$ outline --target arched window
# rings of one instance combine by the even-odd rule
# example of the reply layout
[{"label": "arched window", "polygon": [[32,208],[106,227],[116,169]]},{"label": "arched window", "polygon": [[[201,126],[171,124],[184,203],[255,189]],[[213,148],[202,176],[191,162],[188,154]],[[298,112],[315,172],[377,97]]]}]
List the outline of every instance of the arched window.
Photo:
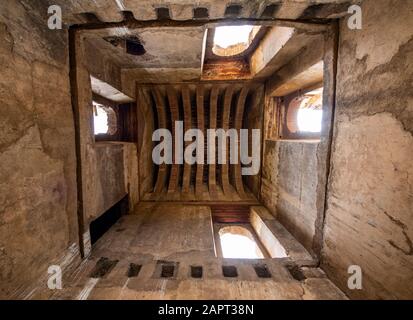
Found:
[{"label": "arched window", "polygon": [[322,89],[319,89],[306,93],[300,104],[297,114],[297,124],[299,132],[321,132],[322,114]]},{"label": "arched window", "polygon": [[322,125],[322,99],[323,87],[315,90],[301,94],[293,99],[288,103],[287,112],[287,127],[289,131],[294,133],[298,132],[301,133],[320,133]]},{"label": "arched window", "polygon": [[261,259],[265,257],[256,242],[251,232],[247,229],[243,227],[239,226],[228,226],[230,227],[225,227],[219,230],[219,235],[223,258],[257,259]]},{"label": "arched window", "polygon": [[242,53],[249,48],[254,39],[261,27],[257,26],[243,25],[245,26],[229,26],[217,27],[215,30],[214,41],[214,45],[212,49],[213,53],[219,56],[228,57],[237,55]]}]

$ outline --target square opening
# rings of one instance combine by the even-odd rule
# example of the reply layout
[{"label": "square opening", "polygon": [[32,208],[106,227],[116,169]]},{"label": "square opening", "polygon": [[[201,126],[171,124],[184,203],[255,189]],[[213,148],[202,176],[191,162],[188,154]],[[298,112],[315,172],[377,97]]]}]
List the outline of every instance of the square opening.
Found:
[{"label": "square opening", "polygon": [[109,260],[111,259],[105,257],[101,257],[96,263],[95,267],[94,267],[89,276],[89,277],[94,278],[103,278],[109,274],[111,272],[118,262],[118,260]]},{"label": "square opening", "polygon": [[222,266],[223,275],[224,277],[228,277],[233,278],[238,277],[238,275],[237,268],[234,266]]},{"label": "square opening", "polygon": [[261,264],[259,265],[255,265],[254,268],[256,275],[260,278],[271,278],[271,274],[266,265],[261,265]]},{"label": "square opening", "polygon": [[138,276],[140,271],[142,267],[142,265],[135,264],[130,262],[127,274],[128,279],[129,278],[136,277]]},{"label": "square opening", "polygon": [[271,4],[266,7],[261,16],[263,18],[273,18],[276,12],[279,10],[280,6],[279,4]]},{"label": "square opening", "polygon": [[198,278],[198,279],[203,277],[203,267],[201,266],[191,266],[191,277],[194,278]]},{"label": "square opening", "polygon": [[161,8],[156,8],[156,11],[158,20],[169,20],[171,19],[170,14],[169,8],[165,7],[159,7]]},{"label": "square opening", "polygon": [[175,270],[175,265],[169,264],[165,264],[167,265],[162,265],[161,270],[161,278],[170,278],[174,276]]},{"label": "square opening", "polygon": [[199,7],[194,9],[194,13],[193,15],[194,19],[208,19],[209,17],[209,13],[207,8]]},{"label": "square opening", "polygon": [[242,6],[237,4],[233,4],[228,6],[225,11],[225,16],[236,17],[240,15],[242,11]]},{"label": "square opening", "polygon": [[288,265],[287,268],[292,277],[296,280],[301,281],[305,280],[306,278],[306,277],[299,266],[295,265]]}]

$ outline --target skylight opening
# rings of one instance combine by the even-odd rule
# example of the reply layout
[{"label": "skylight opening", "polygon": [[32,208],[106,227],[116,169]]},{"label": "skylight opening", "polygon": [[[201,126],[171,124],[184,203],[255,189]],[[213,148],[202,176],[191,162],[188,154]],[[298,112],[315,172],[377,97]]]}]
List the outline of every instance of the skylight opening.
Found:
[{"label": "skylight opening", "polygon": [[219,233],[222,252],[223,257],[226,258],[251,259],[263,259],[264,256],[259,247],[255,241],[250,231],[242,227],[234,226],[226,227],[221,229]]},{"label": "skylight opening", "polygon": [[260,26],[242,25],[244,26],[224,26],[215,28],[214,43],[213,49],[213,53],[219,56],[230,56],[237,55],[245,51],[251,44],[254,38],[260,29]]},{"label": "skylight opening", "polygon": [[214,44],[224,49],[234,45],[243,44],[248,45],[249,41],[249,37],[254,26],[244,25],[246,26],[229,26],[217,27],[215,30]]}]

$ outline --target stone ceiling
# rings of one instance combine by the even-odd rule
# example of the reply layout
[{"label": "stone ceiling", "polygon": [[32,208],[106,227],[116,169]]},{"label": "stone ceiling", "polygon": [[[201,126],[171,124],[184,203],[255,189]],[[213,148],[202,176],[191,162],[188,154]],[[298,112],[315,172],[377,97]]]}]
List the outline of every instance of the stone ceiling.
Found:
[{"label": "stone ceiling", "polygon": [[[124,18],[124,12],[131,12],[136,20],[155,20],[158,18],[156,8],[168,8],[170,11],[170,17],[174,20],[189,20],[194,18],[194,8],[204,8],[208,10],[206,18],[213,19],[219,19],[228,16],[243,18],[260,18],[263,14],[280,19],[315,18],[321,18],[334,17],[335,15],[347,10],[348,6],[352,3],[361,2],[358,0],[239,0],[237,1],[227,0],[112,0],[42,0],[50,4],[55,4],[61,6],[63,14],[63,22],[68,25],[85,23],[94,17],[103,22],[121,22]],[[234,4],[240,6],[240,10],[234,10],[227,11],[227,7]],[[20,0],[28,6],[35,5],[29,0]]]},{"label": "stone ceiling", "polygon": [[[63,14],[63,21],[66,26],[93,23],[111,22],[116,23],[132,19],[143,21],[169,19],[177,21],[184,21],[197,20],[216,22],[222,19],[249,18],[256,19],[318,19],[332,18],[344,15],[351,3],[359,3],[359,0],[245,0],[234,1],[226,0],[131,0],[101,0],[97,1],[75,0],[43,0],[49,3],[61,5]],[[205,26],[171,27],[154,27],[142,29],[130,29],[126,27],[117,25],[110,28],[95,30],[89,30],[84,33],[87,44],[91,50],[99,50],[101,54],[109,57],[121,69],[124,78],[134,78],[144,83],[180,81],[196,81],[201,78],[204,60]],[[105,40],[108,37],[136,37],[142,43],[146,53],[138,56],[127,54],[123,48],[117,47]],[[25,3],[30,0],[20,0]]]},{"label": "stone ceiling", "polygon": [[[94,47],[99,49],[103,55],[110,55],[115,62],[122,68],[201,68],[202,53],[204,34],[205,30],[201,27],[195,28],[181,28],[177,29],[164,27],[159,28],[130,30],[122,28],[108,30],[89,31],[85,37]],[[103,38],[112,37],[137,37],[140,41],[147,53],[138,56],[127,54],[123,48],[114,46]]]}]

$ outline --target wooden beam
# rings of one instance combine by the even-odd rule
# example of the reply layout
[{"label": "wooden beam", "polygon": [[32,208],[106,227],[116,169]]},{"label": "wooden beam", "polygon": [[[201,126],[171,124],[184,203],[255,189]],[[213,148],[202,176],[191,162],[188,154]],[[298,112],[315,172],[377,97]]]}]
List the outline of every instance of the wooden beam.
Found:
[{"label": "wooden beam", "polygon": [[119,22],[102,22],[73,25],[69,28],[76,30],[93,30],[126,28],[131,30],[135,29],[158,28],[162,27],[185,28],[203,27],[207,29],[222,26],[253,25],[266,26],[270,27],[275,26],[291,27],[300,30],[316,32],[324,32],[331,20],[327,19],[310,19],[306,20],[294,19],[279,19],[275,18],[269,19],[241,18],[234,19],[228,18],[221,18],[219,19],[212,19],[180,20],[152,20],[146,21],[130,20]]},{"label": "wooden beam", "polygon": [[[185,132],[190,129],[191,129],[192,125],[191,106],[190,92],[189,87],[185,85],[182,89],[182,96],[184,111],[184,128]],[[183,179],[182,186],[182,192],[187,194],[190,190],[191,170],[191,165],[190,165],[185,162],[184,165]],[[189,145],[189,142],[185,142],[185,146]]]},{"label": "wooden beam", "polygon": [[[209,128],[212,129],[216,129],[217,125],[217,108],[219,92],[219,88],[217,86],[213,86],[210,96],[210,124]],[[216,198],[216,192],[217,194],[216,187],[216,165],[217,164],[213,163],[209,165],[209,191],[212,198]],[[217,160],[216,157],[216,149],[212,156],[216,159],[214,162]],[[215,146],[215,141],[214,144]]]},{"label": "wooden beam", "polygon": [[235,128],[238,133],[238,144],[239,148],[238,157],[238,164],[232,165],[234,176],[234,181],[235,187],[238,193],[241,198],[245,198],[246,197],[243,184],[241,171],[240,152],[241,151],[240,146],[240,131],[242,128],[242,124],[245,107],[246,98],[249,92],[249,86],[244,86],[241,91],[240,95],[238,97],[236,111],[235,124]]},{"label": "wooden beam", "polygon": [[[222,119],[223,125],[222,127],[226,132],[229,128],[230,115],[232,99],[234,91],[234,87],[230,84],[226,89],[225,93]],[[225,195],[228,196],[231,194],[231,188],[229,180],[229,163],[228,165],[229,159],[229,143],[227,138],[226,141],[226,163],[221,165],[221,175],[222,187]]]},{"label": "wooden beam", "polygon": [[[166,128],[166,120],[167,116],[166,113],[166,106],[162,95],[159,88],[153,88],[152,94],[153,94],[156,106],[158,117],[158,122],[159,128]],[[161,193],[165,187],[167,175],[167,166],[164,162],[163,164],[159,165],[158,175],[154,190],[154,193]]]},{"label": "wooden beam", "polygon": [[[204,89],[203,85],[198,85],[196,90],[197,112],[197,119],[198,129],[202,131],[205,131],[204,111]],[[199,163],[197,163],[196,168],[196,175],[195,192],[198,196],[202,194],[202,189],[204,169],[204,165]],[[203,145],[204,147],[204,142]]]},{"label": "wooden beam", "polygon": [[172,127],[172,140],[174,145],[172,151],[174,162],[172,166],[169,182],[168,193],[175,193],[178,189],[179,175],[179,171],[180,165],[175,163],[175,121],[179,121],[179,109],[177,96],[175,90],[172,86],[167,86],[167,94],[171,113]]}]

